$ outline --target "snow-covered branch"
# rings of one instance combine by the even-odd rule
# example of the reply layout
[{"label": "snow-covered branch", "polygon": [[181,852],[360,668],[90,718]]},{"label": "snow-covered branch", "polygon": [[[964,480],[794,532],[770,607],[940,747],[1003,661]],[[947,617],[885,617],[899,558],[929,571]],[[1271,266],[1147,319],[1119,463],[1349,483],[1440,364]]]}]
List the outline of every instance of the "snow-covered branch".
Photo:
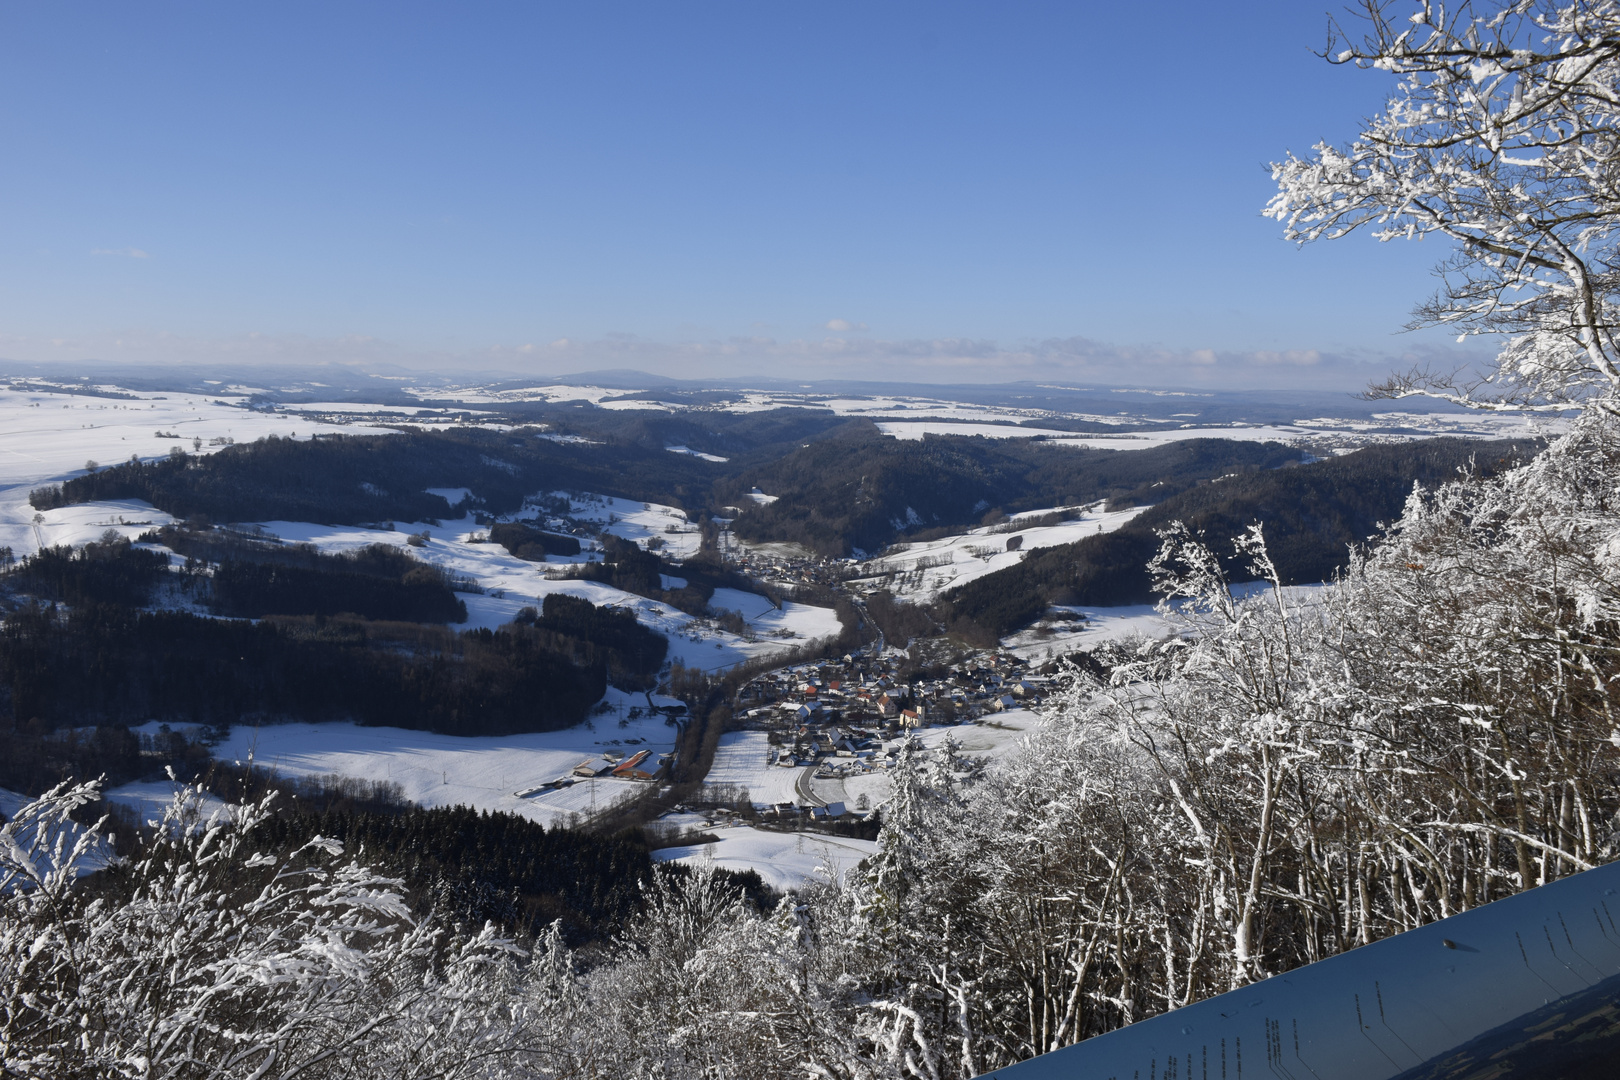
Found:
[{"label": "snow-covered branch", "polygon": [[[1425,0],[1403,21],[1388,3],[1364,0],[1361,41],[1339,50],[1330,42],[1328,59],[1394,74],[1398,82],[1384,110],[1366,121],[1359,135],[1344,147],[1319,142],[1306,157],[1290,154],[1271,168],[1279,190],[1264,211],[1284,224],[1287,238],[1302,244],[1368,230],[1380,241],[1437,237],[1450,243],[1453,254],[1438,267],[1444,284],[1435,297],[1418,307],[1412,326],[1453,326],[1463,337],[1488,333],[1508,339],[1491,374],[1469,382],[1417,371],[1372,388],[1375,397],[1426,393],[1472,407],[1556,409],[1603,402],[1620,388],[1620,355],[1615,338],[1620,187],[1612,163],[1620,126],[1620,7],[1611,0],[1512,0],[1507,3],[1446,5]],[[1336,24],[1335,41],[1352,37]]]}]

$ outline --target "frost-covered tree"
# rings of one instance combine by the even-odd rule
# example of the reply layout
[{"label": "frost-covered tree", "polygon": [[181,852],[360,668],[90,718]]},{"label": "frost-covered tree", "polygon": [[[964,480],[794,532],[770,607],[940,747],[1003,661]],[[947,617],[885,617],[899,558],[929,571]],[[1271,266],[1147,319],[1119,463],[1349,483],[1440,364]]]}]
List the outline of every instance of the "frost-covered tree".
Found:
[{"label": "frost-covered tree", "polygon": [[486,1075],[493,1065],[516,1062],[533,1041],[510,945],[491,927],[470,935],[451,933],[430,919],[412,918],[396,881],[374,873],[330,841],[318,839],[284,858],[254,852],[251,831],[269,812],[268,802],[205,813],[195,790],[178,795],[152,839],[131,859],[81,883],[79,874],[105,845],[98,828],[76,826],[71,815],[96,799],[95,784],[58,786],[0,827],[0,1070],[9,1076],[187,1078],[444,1077]]},{"label": "frost-covered tree", "polygon": [[1304,243],[1369,229],[1379,240],[1444,238],[1453,251],[1437,269],[1445,282],[1434,298],[1416,310],[1413,326],[1450,326],[1462,335],[1507,334],[1508,342],[1487,376],[1418,369],[1375,388],[1386,397],[1426,393],[1477,407],[1551,410],[1596,399],[1602,409],[1620,410],[1620,343],[1616,337],[1616,303],[1620,285],[1616,230],[1620,220],[1620,6],[1610,0],[1509,0],[1493,3],[1361,0],[1363,20],[1351,33],[1335,26],[1328,59],[1394,74],[1399,82],[1385,109],[1365,122],[1359,135],[1346,145],[1318,144],[1307,158],[1290,155],[1272,168],[1280,189],[1265,211],[1285,223],[1289,238]]}]

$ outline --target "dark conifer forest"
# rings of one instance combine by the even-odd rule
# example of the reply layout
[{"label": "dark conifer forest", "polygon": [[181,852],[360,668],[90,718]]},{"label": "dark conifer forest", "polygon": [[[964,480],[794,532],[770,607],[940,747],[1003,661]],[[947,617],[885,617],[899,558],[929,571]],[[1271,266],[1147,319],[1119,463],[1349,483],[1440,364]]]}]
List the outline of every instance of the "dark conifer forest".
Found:
[{"label": "dark conifer forest", "polygon": [[555,920],[562,920],[570,939],[582,943],[614,931],[639,904],[641,887],[653,868],[645,845],[630,837],[606,838],[568,829],[551,829],[512,814],[483,812],[463,807],[429,809],[398,807],[387,809],[298,809],[280,813],[261,825],[258,838],[271,850],[287,851],[322,835],[367,852],[379,867],[402,878],[420,910],[436,909],[474,927],[488,920],[523,934],[537,934]]},{"label": "dark conifer forest", "polygon": [[415,626],[313,616],[244,621],[225,620],[178,611],[149,612],[95,603],[67,611],[40,606],[15,611],[0,629],[0,687],[17,719],[54,726],[164,722],[231,723],[257,719],[341,720],[470,735],[556,730],[579,722],[606,690],[609,669],[647,678],[646,660],[660,650],[648,645],[637,655],[533,626],[456,633]]},{"label": "dark conifer forest", "polygon": [[135,606],[147,603],[158,585],[169,579],[169,559],[164,553],[135,547],[125,540],[114,537],[98,543],[90,543],[76,550],[68,546],[45,548],[9,569],[6,579],[13,587],[45,601],[78,605],[98,603]]},{"label": "dark conifer forest", "polygon": [[577,538],[542,530],[521,522],[495,523],[489,531],[489,540],[506,548],[512,555],[526,560],[544,562],[547,556],[577,556],[582,548]]}]

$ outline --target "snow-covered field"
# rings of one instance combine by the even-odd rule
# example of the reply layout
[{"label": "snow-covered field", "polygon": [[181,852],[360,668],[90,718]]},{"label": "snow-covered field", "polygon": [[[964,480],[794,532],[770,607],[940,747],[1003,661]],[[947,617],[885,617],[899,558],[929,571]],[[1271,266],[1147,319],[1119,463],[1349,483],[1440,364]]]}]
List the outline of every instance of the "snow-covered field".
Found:
[{"label": "snow-covered field", "polygon": [[1560,432],[1566,422],[1503,414],[1466,415],[1390,413],[1363,420],[1331,418],[1303,419],[1287,424],[1164,427],[1145,430],[1082,434],[1054,429],[928,420],[888,420],[877,423],[879,430],[898,439],[917,440],[928,434],[1016,438],[1045,437],[1047,445],[1122,450],[1151,448],[1189,439],[1222,439],[1240,441],[1273,441],[1292,444],[1321,442],[1344,443],[1347,449],[1366,442],[1404,441],[1445,435],[1478,438],[1520,438]]},{"label": "snow-covered field", "polygon": [[[182,786],[172,781],[163,780],[131,783],[107,790],[103,795],[108,802],[128,807],[134,812],[138,821],[148,824],[162,822],[166,811],[173,803]],[[204,821],[226,806],[226,802],[211,794],[203,793],[196,796],[198,809]]]},{"label": "snow-covered field", "polygon": [[0,787],[0,816],[10,821],[20,809],[31,801],[29,797]]},{"label": "snow-covered field", "polygon": [[805,803],[798,794],[796,785],[802,776],[811,770],[807,767],[783,768],[768,764],[770,749],[767,733],[758,731],[731,732],[721,737],[712,767],[705,781],[711,785],[733,785],[747,789],[752,803],[761,807],[778,803]]},{"label": "snow-covered field", "polygon": [[996,759],[1007,755],[1016,750],[1023,738],[1040,723],[1040,717],[1027,709],[1016,708],[984,716],[982,723],[920,729],[916,734],[923,747],[932,749],[939,746],[948,738],[953,739],[959,744],[959,752],[966,756]]},{"label": "snow-covered field", "polygon": [[918,440],[929,434],[940,435],[982,436],[988,438],[1028,438],[1044,435],[1049,445],[1056,445],[1105,449],[1142,449],[1190,439],[1213,438],[1241,441],[1269,441],[1288,442],[1313,433],[1302,427],[1271,425],[1239,425],[1215,427],[1186,427],[1157,430],[1094,434],[1079,434],[1062,430],[987,424],[968,424],[922,420],[880,422],[877,426],[886,434],[902,440]]},{"label": "snow-covered field", "polygon": [[[58,850],[66,858],[85,831],[83,826],[70,822],[64,828],[48,830],[36,848],[36,841],[41,839],[38,829],[29,827],[16,828],[13,838],[17,846],[8,853],[9,860],[16,860],[19,854],[26,853],[34,860],[36,867],[42,871],[48,870],[53,863],[49,851]],[[109,865],[115,856],[110,846],[104,840],[96,843],[78,864],[77,873],[81,876],[93,873]],[[20,811],[33,801],[30,797],[0,787],[0,817],[6,822],[12,822]]]},{"label": "snow-covered field", "polygon": [[603,400],[621,396],[626,392],[621,389],[610,389],[588,385],[548,384],[498,390],[475,386],[445,387],[439,386],[411,386],[402,388],[404,392],[429,401],[453,400],[460,403],[485,403],[494,404],[529,401],[586,401],[599,405]]},{"label": "snow-covered field", "polygon": [[[107,388],[113,392],[130,394],[127,398],[98,397],[47,390],[0,390],[0,542],[20,555],[31,553],[43,545],[80,544],[100,536],[109,526],[129,536],[148,526],[121,526],[116,518],[164,523],[169,518],[140,503],[103,504],[46,511],[36,529],[35,511],[28,501],[29,490],[84,474],[89,460],[104,465],[166,456],[173,446],[201,455],[217,451],[227,439],[245,443],[269,435],[306,438],[312,434],[349,429],[307,418],[248,410],[245,396],[141,393]],[[159,432],[180,438],[158,438]]]},{"label": "snow-covered field", "polygon": [[[1120,528],[1141,512],[1141,508],[1105,513],[1101,503],[1085,508],[1075,520],[1018,530],[1012,533],[994,532],[987,526],[939,540],[907,545],[902,549],[863,564],[864,576],[894,575],[890,589],[912,601],[928,601],[951,588],[1017,564],[1032,550],[1069,543]],[[1063,507],[1017,514],[1011,522],[1033,519]],[[1023,537],[1017,551],[1007,551],[1007,543],[1014,534]]]},{"label": "snow-covered field", "polygon": [[[868,398],[838,397],[817,400],[817,404],[843,415],[871,418],[905,419],[914,416],[965,422],[977,421],[985,424],[1008,423],[1014,424],[1056,416],[1049,410],[1009,408],[1004,406],[989,406],[925,397],[878,395]],[[1073,418],[1106,424],[1127,426],[1140,422],[1140,418],[1125,416],[1102,416],[1090,414],[1062,414]]]},{"label": "snow-covered field", "polygon": [[[237,726],[213,753],[222,760],[252,762],[281,776],[335,775],[399,784],[405,797],[426,807],[461,805],[518,814],[549,826],[564,824],[574,812],[586,819],[619,801],[644,793],[643,782],[601,779],[519,796],[565,775],[575,766],[610,749],[628,754],[644,748],[665,754],[673,749],[676,731],[657,715],[619,722],[625,708],[646,699],[609,690],[616,712],[595,717],[591,723],[556,732],[494,737],[461,737],[386,727],[298,723],[257,727]],[[128,801],[139,802],[143,792],[129,792]]]},{"label": "snow-covered field", "polygon": [[711,844],[665,848],[652,852],[655,862],[679,861],[694,865],[711,858],[718,867],[738,871],[756,871],[767,885],[779,890],[795,889],[817,878],[825,868],[842,876],[857,864],[877,851],[877,843],[870,841],[811,833],[766,831],[744,825],[712,830],[718,841]]},{"label": "snow-covered field", "polygon": [[417,426],[441,423],[459,423],[464,418],[473,420],[490,415],[488,411],[456,407],[419,409],[415,407],[356,402],[298,402],[277,407],[283,411],[296,415],[352,417],[385,417],[397,422],[407,422]]},{"label": "snow-covered field", "polygon": [[1309,434],[1353,433],[1386,434],[1413,438],[1445,436],[1497,439],[1555,436],[1567,430],[1569,423],[1567,419],[1530,414],[1476,412],[1442,413],[1389,412],[1376,414],[1369,419],[1353,419],[1322,417],[1296,420],[1295,424]]},{"label": "snow-covered field", "polygon": [[1023,659],[1034,661],[1086,649],[1108,641],[1119,641],[1138,636],[1153,639],[1163,638],[1175,632],[1175,625],[1150,604],[1114,607],[1071,607],[1055,608],[1039,623],[1002,639],[1002,647]]},{"label": "snow-covered field", "polygon": [[728,462],[728,458],[694,450],[684,445],[665,446],[666,451],[693,456],[710,462],[721,463]]},{"label": "snow-covered field", "polygon": [[[953,435],[966,437],[979,436],[987,438],[1028,438],[1043,436],[1050,440],[1064,438],[1074,434],[1063,430],[990,423],[956,422],[929,419],[882,421],[876,425],[883,433],[901,440],[920,440],[926,435]],[[1107,435],[1104,439],[1127,438],[1123,435]]]},{"label": "snow-covered field", "polygon": [[[29,554],[41,547],[64,545],[78,546],[99,539],[110,529],[123,536],[132,539],[151,528],[171,523],[173,517],[140,500],[123,500],[78,504],[39,512],[37,522],[32,520],[36,514],[27,502],[28,491],[20,487],[0,493],[7,501],[0,509],[0,544],[11,546],[18,555]],[[10,503],[16,497],[18,504]]]},{"label": "snow-covered field", "polygon": [[742,541],[729,532],[723,536],[729,537],[730,550],[742,550],[774,558],[791,560],[796,559],[815,559],[815,553],[802,545],[792,542],[754,542]]}]

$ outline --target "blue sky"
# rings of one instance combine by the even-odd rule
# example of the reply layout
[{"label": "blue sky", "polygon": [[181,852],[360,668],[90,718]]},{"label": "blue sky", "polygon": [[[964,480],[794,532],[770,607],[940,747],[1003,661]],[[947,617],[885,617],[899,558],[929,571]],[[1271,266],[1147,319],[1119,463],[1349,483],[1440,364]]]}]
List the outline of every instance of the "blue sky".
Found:
[{"label": "blue sky", "polygon": [[25,360],[343,360],[555,373],[618,365],[688,376],[760,373],[982,381],[1022,378],[1350,386],[1443,339],[1397,334],[1441,249],[1353,240],[1296,251],[1259,212],[1272,190],[1264,163],[1323,138],[1343,142],[1383,99],[1384,78],[1318,61],[1328,16],[1313,3],[866,3],[73,4],[0,5],[0,357]]}]

